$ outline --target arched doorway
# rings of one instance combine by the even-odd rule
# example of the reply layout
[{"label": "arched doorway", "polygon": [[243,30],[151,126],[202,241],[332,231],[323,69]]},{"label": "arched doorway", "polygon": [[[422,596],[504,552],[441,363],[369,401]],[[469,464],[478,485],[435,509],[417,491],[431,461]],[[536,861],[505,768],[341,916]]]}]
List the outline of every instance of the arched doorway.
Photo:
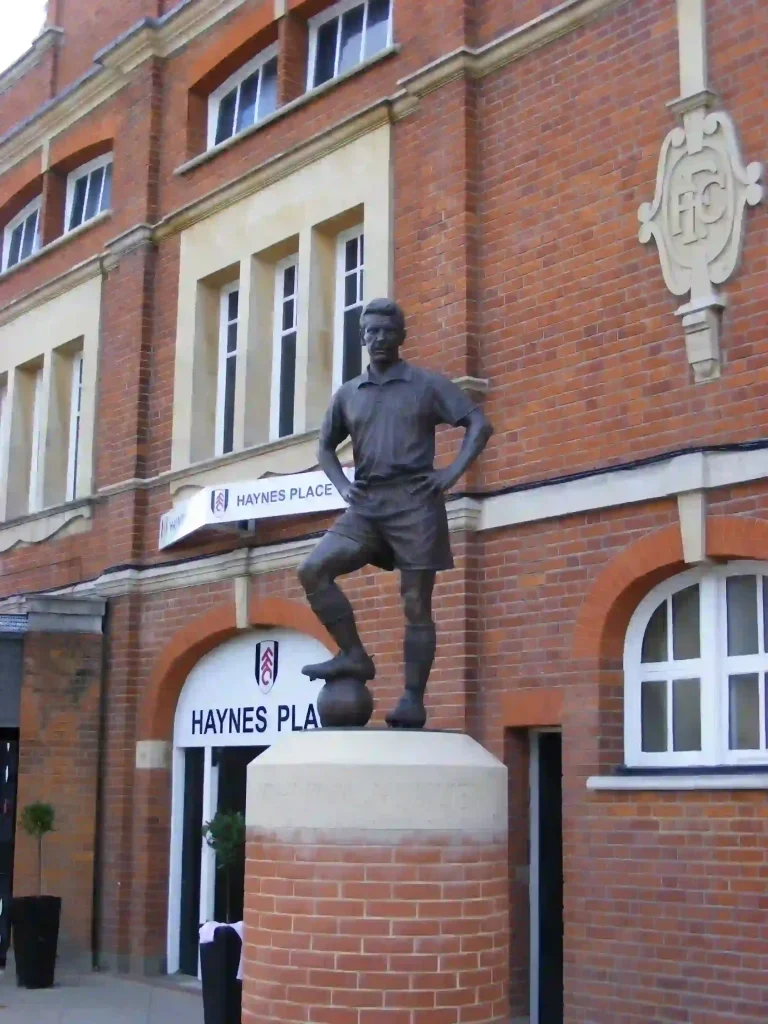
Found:
[{"label": "arched doorway", "polygon": [[[322,683],[309,681],[301,673],[302,665],[327,658],[330,653],[316,638],[288,629],[259,629],[244,631],[209,651],[191,668],[179,696],[174,719],[172,781],[172,806],[168,936],[168,972],[198,975],[198,925],[209,920],[223,920],[227,898],[224,878],[216,870],[214,855],[202,839],[202,826],[218,811],[245,811],[247,765],[285,733],[320,727],[315,703]],[[234,921],[242,917],[243,889],[242,872],[237,870],[228,896]]]}]

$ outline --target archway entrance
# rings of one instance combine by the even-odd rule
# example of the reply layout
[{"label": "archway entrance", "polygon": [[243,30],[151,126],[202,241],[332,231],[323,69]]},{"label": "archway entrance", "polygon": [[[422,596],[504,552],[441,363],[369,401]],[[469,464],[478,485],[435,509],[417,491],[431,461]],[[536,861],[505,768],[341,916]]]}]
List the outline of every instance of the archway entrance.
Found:
[{"label": "archway entrance", "polygon": [[245,811],[247,765],[285,733],[320,727],[315,703],[322,683],[309,681],[300,673],[303,664],[325,659],[331,653],[316,639],[288,629],[262,629],[243,632],[208,652],[191,670],[180,693],[174,721],[171,844],[168,937],[168,972],[198,975],[198,928],[207,920],[224,920],[228,898],[233,921],[241,919],[243,906],[243,864],[233,873],[229,894],[222,874],[216,871],[215,857],[202,838],[202,827],[218,811]]}]

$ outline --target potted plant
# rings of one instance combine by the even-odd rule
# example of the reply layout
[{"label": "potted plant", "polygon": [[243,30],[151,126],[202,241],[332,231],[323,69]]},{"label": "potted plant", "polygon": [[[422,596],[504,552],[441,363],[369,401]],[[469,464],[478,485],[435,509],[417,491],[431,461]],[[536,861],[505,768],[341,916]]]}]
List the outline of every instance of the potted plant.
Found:
[{"label": "potted plant", "polygon": [[215,854],[217,869],[224,872],[226,883],[226,921],[223,926],[215,921],[201,926],[200,958],[205,1024],[241,1024],[242,982],[238,976],[242,947],[242,923],[231,922],[230,893],[231,873],[238,860],[245,842],[245,820],[241,813],[218,812],[203,828],[203,837]]},{"label": "potted plant", "polygon": [[18,986],[28,988],[45,988],[53,986],[61,909],[61,898],[43,894],[43,837],[53,831],[55,816],[53,806],[37,801],[23,808],[20,818],[21,827],[37,841],[38,857],[38,896],[14,898],[11,903],[11,922]]}]

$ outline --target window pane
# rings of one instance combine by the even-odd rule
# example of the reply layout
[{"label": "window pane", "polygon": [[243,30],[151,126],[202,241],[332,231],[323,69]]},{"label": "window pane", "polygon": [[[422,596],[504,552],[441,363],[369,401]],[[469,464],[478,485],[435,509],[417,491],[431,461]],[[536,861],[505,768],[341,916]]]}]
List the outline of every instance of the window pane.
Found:
[{"label": "window pane", "polygon": [[340,51],[338,75],[360,63],[362,47],[362,35],[364,15],[364,4],[345,13],[342,18]]},{"label": "window pane", "polygon": [[353,273],[346,276],[345,281],[345,296],[344,301],[345,307],[357,304],[359,302],[357,273]]},{"label": "window pane", "polygon": [[759,678],[757,672],[748,674],[734,675],[729,677],[729,745],[732,750],[760,749],[759,707]]},{"label": "window pane", "polygon": [[362,371],[362,345],[360,333],[360,317],[361,311],[360,306],[344,312],[344,328],[343,365],[342,370],[343,382],[360,375]]},{"label": "window pane", "polygon": [[238,316],[239,304],[239,289],[236,289],[228,293],[228,298],[227,317],[229,321],[236,320]]},{"label": "window pane", "polygon": [[23,233],[23,225],[19,225],[12,231],[7,260],[7,267],[11,267],[18,263],[20,259],[21,245]]},{"label": "window pane", "polygon": [[673,746],[674,751],[701,751],[701,743],[700,681],[696,678],[676,680],[673,683]]},{"label": "window pane", "polygon": [[295,381],[296,345],[296,332],[284,336],[281,341],[280,390],[279,437],[291,435],[294,431],[294,403]]},{"label": "window pane", "polygon": [[728,651],[729,656],[745,655],[758,653],[757,598],[757,581],[755,576],[733,576],[726,580]]},{"label": "window pane", "polygon": [[346,241],[345,252],[345,267],[346,271],[349,271],[357,269],[359,265],[358,258],[358,238],[356,237]]},{"label": "window pane", "polygon": [[369,57],[383,49],[387,46],[389,33],[389,17],[390,5],[389,0],[370,0],[368,10],[364,57]]},{"label": "window pane", "polygon": [[85,199],[88,182],[88,177],[86,174],[75,182],[73,193],[73,199],[70,217],[69,230],[73,229],[77,227],[82,223],[85,204]]},{"label": "window pane", "polygon": [[240,87],[241,91],[240,98],[240,104],[237,116],[236,131],[240,131],[252,125],[255,121],[259,76],[259,72],[257,71],[245,79]]},{"label": "window pane", "polygon": [[261,70],[262,81],[259,99],[258,118],[263,118],[274,112],[277,107],[277,59],[273,58],[264,65]]},{"label": "window pane", "polygon": [[294,295],[295,291],[296,271],[296,265],[288,266],[284,271],[283,286],[283,296],[286,298]]},{"label": "window pane", "polygon": [[285,331],[290,330],[294,327],[294,318],[295,304],[293,299],[290,299],[284,302],[283,307],[282,329]]},{"label": "window pane", "polygon": [[20,259],[25,259],[33,253],[35,238],[37,228],[38,212],[36,211],[25,219],[23,226],[23,237],[20,255]]},{"label": "window pane", "polygon": [[234,123],[237,93],[237,88],[223,96],[219,106],[215,142],[217,144],[232,136],[234,132]]},{"label": "window pane", "polygon": [[236,322],[228,324],[227,329],[227,353],[232,353],[236,351],[237,347],[238,326]]},{"label": "window pane", "polygon": [[641,716],[642,752],[663,752],[667,750],[667,684],[665,680],[642,681],[641,688]]},{"label": "window pane", "polygon": [[233,451],[233,439],[234,417],[236,372],[236,358],[231,357],[226,360],[225,373],[224,415],[223,420],[223,454]]},{"label": "window pane", "polygon": [[673,595],[672,600],[673,646],[673,656],[674,660],[696,659],[700,658],[700,613],[699,586],[697,584]]},{"label": "window pane", "polygon": [[317,34],[314,82],[314,86],[318,86],[334,77],[337,37],[339,22],[339,18],[334,18],[320,27]]},{"label": "window pane", "polygon": [[100,207],[99,212],[111,209],[112,182],[113,176],[113,166],[110,162],[105,169],[104,182]]},{"label": "window pane", "polygon": [[651,617],[643,639],[641,661],[645,663],[664,662],[668,660],[667,633],[667,604],[665,600],[656,610]]},{"label": "window pane", "polygon": [[104,168],[102,167],[93,171],[90,176],[85,213],[85,220],[90,220],[99,212],[100,208],[101,194],[104,177]]}]

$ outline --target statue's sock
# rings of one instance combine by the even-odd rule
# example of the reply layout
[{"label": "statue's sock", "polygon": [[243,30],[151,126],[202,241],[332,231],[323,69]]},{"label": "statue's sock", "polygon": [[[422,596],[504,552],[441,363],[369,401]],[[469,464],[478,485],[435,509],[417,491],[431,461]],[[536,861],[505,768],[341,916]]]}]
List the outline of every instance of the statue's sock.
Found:
[{"label": "statue's sock", "polygon": [[362,648],[351,604],[336,583],[330,583],[308,594],[309,603],[316,616],[336,641],[342,651],[350,651]]},{"label": "statue's sock", "polygon": [[424,694],[435,656],[436,648],[436,630],[433,623],[418,625],[407,625],[405,630],[404,645],[405,679],[405,691],[421,696]]}]

